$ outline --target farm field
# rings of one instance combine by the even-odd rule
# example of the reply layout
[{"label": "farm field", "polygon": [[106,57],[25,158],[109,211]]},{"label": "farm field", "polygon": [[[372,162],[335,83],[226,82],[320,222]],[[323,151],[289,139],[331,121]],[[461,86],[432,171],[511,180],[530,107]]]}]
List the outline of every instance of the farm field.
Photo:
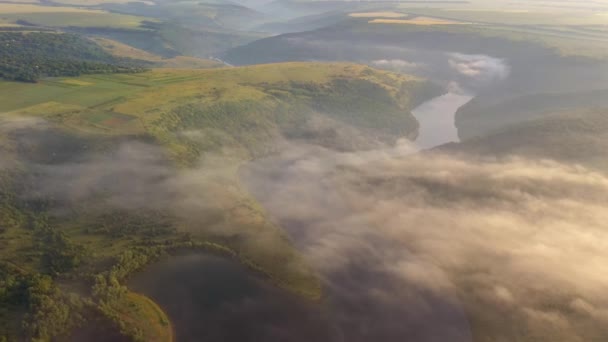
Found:
[{"label": "farm field", "polygon": [[19,21],[34,25],[50,27],[68,27],[72,26],[89,27],[106,27],[129,28],[138,28],[144,20],[149,20],[142,17],[112,13],[101,10],[78,8],[74,7],[46,6],[31,4],[16,4],[0,3],[0,19],[6,22],[16,23]]},{"label": "farm field", "polygon": [[[157,120],[177,106],[186,107],[190,103],[196,103],[198,107],[213,103],[227,103],[240,106],[250,102],[257,102],[256,108],[273,108],[278,105],[276,92],[292,91],[288,83],[317,84],[331,83],[333,79],[352,78],[368,80],[371,84],[379,84],[389,96],[397,97],[408,82],[413,85],[425,83],[418,80],[377,72],[366,75],[362,67],[353,65],[289,63],[280,65],[200,70],[158,69],[138,74],[93,75],[76,78],[56,78],[43,80],[36,84],[27,84],[7,82],[0,83],[3,100],[0,106],[0,111],[23,115],[41,116],[82,131],[116,134],[131,134],[157,132],[157,138],[174,140],[162,132],[165,127],[155,127]],[[403,96],[399,105],[409,109],[411,99]],[[268,129],[274,130],[271,117],[267,117]],[[306,101],[306,97],[296,96],[291,100]],[[385,117],[390,119],[390,111]]]},{"label": "farm field", "polygon": [[419,16],[411,19],[373,19],[368,22],[371,24],[400,24],[419,25],[423,26],[442,25],[465,25],[471,23],[458,21],[441,19],[435,18]]},{"label": "farm field", "polygon": [[349,16],[355,18],[402,18],[407,16],[407,14],[405,13],[393,12],[386,11],[388,12],[364,12],[350,13]]}]

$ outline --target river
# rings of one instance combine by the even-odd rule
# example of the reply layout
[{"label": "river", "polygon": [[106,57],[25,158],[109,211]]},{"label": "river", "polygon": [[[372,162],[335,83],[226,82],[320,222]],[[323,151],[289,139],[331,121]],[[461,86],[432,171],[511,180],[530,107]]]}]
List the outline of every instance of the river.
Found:
[{"label": "river", "polygon": [[442,96],[437,97],[426,102],[414,109],[412,112],[420,124],[419,133],[414,145],[421,150],[432,148],[447,143],[459,141],[457,129],[455,125],[455,114],[458,109],[471,100],[473,96],[450,92]]}]

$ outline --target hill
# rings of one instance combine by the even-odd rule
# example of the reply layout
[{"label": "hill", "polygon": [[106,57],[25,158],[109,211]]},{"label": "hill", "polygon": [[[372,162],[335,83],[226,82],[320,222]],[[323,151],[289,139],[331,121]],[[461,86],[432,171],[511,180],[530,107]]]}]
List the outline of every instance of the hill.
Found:
[{"label": "hill", "polygon": [[142,62],[129,59],[118,59],[106,52],[93,42],[75,35],[38,32],[23,33],[19,32],[0,32],[0,45],[4,47],[0,52],[0,77],[10,80],[33,82],[42,77],[57,76],[77,76],[81,74],[102,73],[133,72],[141,71]]},{"label": "hill", "polygon": [[603,170],[608,170],[608,163],[605,157],[605,152],[608,148],[608,111],[605,107],[592,109],[577,109],[548,114],[541,118],[518,123],[498,130],[492,131],[482,136],[475,137],[458,144],[451,144],[440,147],[436,150],[491,156],[520,156],[538,159],[551,159],[567,163],[579,164]]},{"label": "hill", "polygon": [[186,1],[155,2],[95,1],[66,1],[60,3],[35,2],[27,3],[0,3],[0,31],[9,31],[36,32],[41,31],[74,33],[89,37],[112,39],[139,49],[168,58],[183,55],[207,58],[227,49],[250,42],[264,35],[259,33],[243,31],[245,22],[250,26],[265,20],[263,15],[245,7],[227,3],[202,3]]},{"label": "hill", "polygon": [[491,134],[495,131],[532,120],[550,116],[556,112],[565,111],[575,112],[590,106],[603,107],[608,106],[608,90],[602,88],[582,91],[524,94],[512,96],[483,96],[472,100],[457,111],[455,120],[460,138],[466,140],[476,137]]},{"label": "hill", "polygon": [[[222,58],[233,64],[265,63],[292,60],[353,60],[431,79],[446,84],[458,84],[465,92],[476,95],[475,99],[459,109],[455,120],[462,139],[486,134],[494,130],[560,110],[586,107],[590,104],[605,105],[605,85],[608,80],[608,63],[602,50],[606,45],[592,40],[566,38],[554,40],[554,35],[528,32],[524,34],[522,30],[532,30],[531,26],[500,23],[503,17],[498,12],[494,18],[488,13],[479,14],[488,22],[463,21],[467,18],[456,11],[452,16],[432,17],[432,10],[422,11],[425,17],[413,11],[395,10],[391,12],[358,12],[336,24],[306,32],[284,34],[259,40],[230,50]],[[471,74],[465,68],[474,64],[483,66]],[[546,23],[547,16],[527,19]],[[587,48],[577,48],[578,44],[586,44]],[[582,28],[572,24],[568,28]]]},{"label": "hill", "polygon": [[[417,124],[410,111],[415,105],[441,91],[422,79],[385,72],[354,64],[289,63],[276,65],[200,70],[157,69],[135,74],[111,74],[45,79],[36,84],[0,82],[0,148],[4,157],[0,166],[0,270],[8,275],[0,283],[0,301],[6,309],[0,312],[1,331],[9,340],[22,338],[63,339],[72,334],[87,336],[101,333],[85,329],[93,325],[108,327],[102,335],[145,341],[151,336],[171,336],[169,319],[145,298],[132,293],[124,285],[130,275],[164,256],[186,250],[201,250],[237,260],[283,288],[313,301],[321,297],[319,280],[282,231],[270,219],[239,182],[239,169],[246,161],[280,150],[282,142],[294,139],[337,149],[351,149],[391,142],[403,136],[416,136]],[[341,131],[356,132],[356,139]]]}]

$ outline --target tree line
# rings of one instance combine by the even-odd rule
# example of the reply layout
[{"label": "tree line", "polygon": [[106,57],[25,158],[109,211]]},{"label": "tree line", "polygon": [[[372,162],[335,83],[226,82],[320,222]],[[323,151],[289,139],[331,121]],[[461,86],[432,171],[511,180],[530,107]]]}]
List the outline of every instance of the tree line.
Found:
[{"label": "tree line", "polygon": [[74,34],[38,32],[0,32],[0,78],[13,81],[34,82],[43,77],[74,76],[97,73],[126,73],[143,71],[144,61],[115,57],[105,51],[97,44],[83,37]]}]

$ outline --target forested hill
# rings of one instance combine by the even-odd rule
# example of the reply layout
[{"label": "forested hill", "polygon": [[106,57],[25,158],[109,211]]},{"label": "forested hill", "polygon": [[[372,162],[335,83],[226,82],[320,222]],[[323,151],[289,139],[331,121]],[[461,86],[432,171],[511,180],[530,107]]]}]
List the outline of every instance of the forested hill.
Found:
[{"label": "forested hill", "polygon": [[82,74],[101,73],[135,72],[141,70],[143,63],[135,60],[117,58],[104,51],[101,47],[89,40],[73,34],[69,34],[34,32],[27,33],[19,32],[0,32],[0,77],[9,80],[28,82],[34,82],[44,76],[77,76]]},{"label": "forested hill", "polygon": [[517,155],[535,159],[543,158],[555,160],[566,163],[571,163],[608,171],[608,163],[605,157],[605,152],[608,148],[608,108],[602,107],[588,109],[584,108],[567,110],[558,113],[548,114],[541,118],[518,123],[504,128],[492,131],[484,135],[468,139],[460,143],[441,146],[436,150],[448,153],[463,153],[476,155],[501,157]]}]

